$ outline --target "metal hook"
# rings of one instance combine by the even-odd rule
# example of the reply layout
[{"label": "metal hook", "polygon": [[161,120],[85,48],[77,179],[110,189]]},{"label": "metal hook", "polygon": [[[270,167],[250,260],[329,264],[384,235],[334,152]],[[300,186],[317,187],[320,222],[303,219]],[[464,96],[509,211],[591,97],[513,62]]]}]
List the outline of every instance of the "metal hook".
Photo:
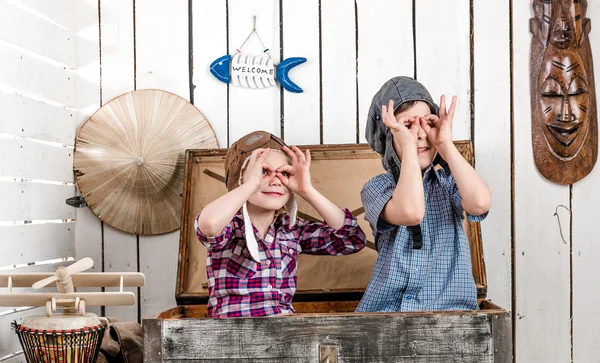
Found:
[{"label": "metal hook", "polygon": [[562,229],[560,221],[560,218],[558,214],[558,208],[561,207],[565,208],[570,214],[570,209],[563,205],[557,205],[554,215],[555,216],[557,217],[561,238],[565,244],[568,244],[564,238],[563,236]]}]

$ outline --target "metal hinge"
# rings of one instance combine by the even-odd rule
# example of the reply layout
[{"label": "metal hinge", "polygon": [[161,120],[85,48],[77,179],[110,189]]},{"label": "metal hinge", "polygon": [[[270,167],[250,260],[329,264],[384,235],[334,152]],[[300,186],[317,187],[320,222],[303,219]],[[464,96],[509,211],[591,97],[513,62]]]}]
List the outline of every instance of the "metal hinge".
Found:
[{"label": "metal hinge", "polygon": [[320,345],[319,348],[320,348],[319,361],[321,363],[337,363],[338,361],[338,347],[334,345]]}]

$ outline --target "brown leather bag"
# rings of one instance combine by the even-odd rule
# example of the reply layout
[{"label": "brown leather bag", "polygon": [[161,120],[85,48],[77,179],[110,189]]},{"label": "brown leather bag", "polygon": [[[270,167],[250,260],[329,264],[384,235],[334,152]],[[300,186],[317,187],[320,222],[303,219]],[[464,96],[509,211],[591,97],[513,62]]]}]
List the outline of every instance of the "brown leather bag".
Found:
[{"label": "brown leather bag", "polygon": [[113,318],[109,318],[109,326],[105,331],[98,358],[97,363],[143,363],[143,333],[141,325],[135,322],[118,322]]}]

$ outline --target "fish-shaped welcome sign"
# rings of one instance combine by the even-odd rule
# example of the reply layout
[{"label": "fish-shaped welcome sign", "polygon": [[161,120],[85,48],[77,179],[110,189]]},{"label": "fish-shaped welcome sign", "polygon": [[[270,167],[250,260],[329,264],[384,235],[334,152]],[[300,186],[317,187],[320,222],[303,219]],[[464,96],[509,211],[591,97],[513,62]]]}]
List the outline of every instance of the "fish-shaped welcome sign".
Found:
[{"label": "fish-shaped welcome sign", "polygon": [[227,84],[232,83],[236,86],[259,89],[276,86],[276,80],[286,90],[290,92],[299,93],[304,91],[290,79],[289,74],[291,69],[300,64],[306,62],[306,58],[300,57],[294,57],[286,59],[276,66],[268,54],[250,54],[238,52],[234,56],[226,55],[215,60],[210,67],[210,72],[219,80]]}]

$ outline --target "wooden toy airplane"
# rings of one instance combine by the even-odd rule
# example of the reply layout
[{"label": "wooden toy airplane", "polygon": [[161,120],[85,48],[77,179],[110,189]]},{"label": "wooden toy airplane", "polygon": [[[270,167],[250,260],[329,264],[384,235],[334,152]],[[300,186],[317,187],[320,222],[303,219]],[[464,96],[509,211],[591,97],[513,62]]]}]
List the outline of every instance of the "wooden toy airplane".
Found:
[{"label": "wooden toy airplane", "polygon": [[[85,306],[110,306],[131,305],[135,304],[135,295],[131,292],[124,292],[122,287],[142,287],[146,279],[142,273],[81,273],[93,266],[93,259],[86,257],[66,267],[59,267],[55,273],[0,273],[0,288],[7,287],[9,292],[0,293],[0,306],[12,307],[17,306],[46,306],[46,316],[50,316],[57,310],[57,306],[62,306],[64,312],[85,315]],[[119,287],[119,292],[75,292],[75,287]],[[14,292],[12,288],[29,288],[40,289],[54,282],[57,286],[57,292]]]}]

